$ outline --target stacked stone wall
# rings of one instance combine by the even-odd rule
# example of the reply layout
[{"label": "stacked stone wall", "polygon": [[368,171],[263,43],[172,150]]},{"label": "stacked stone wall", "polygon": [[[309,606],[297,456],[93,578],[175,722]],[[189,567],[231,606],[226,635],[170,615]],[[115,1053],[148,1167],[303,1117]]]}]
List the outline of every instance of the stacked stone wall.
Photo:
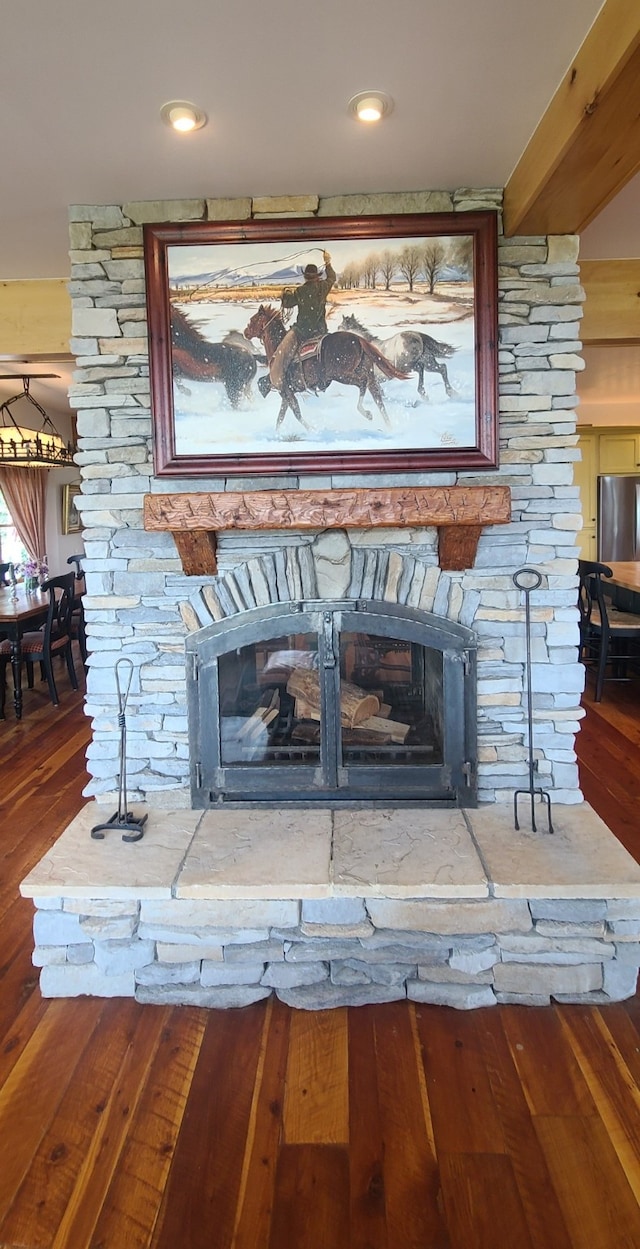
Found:
[{"label": "stacked stone wall", "polygon": [[312,1009],[393,1001],[404,999],[465,1009],[502,1003],[545,1006],[551,1001],[600,1004],[634,995],[640,961],[640,899],[495,899],[438,901],[414,899],[344,897],[275,901],[238,899],[200,902],[183,899],[111,901],[36,897],[34,964],[41,968],[40,985],[44,997],[97,996],[131,996],[144,1003],[197,1005],[213,1008],[241,1007],[273,994],[292,1007]]},{"label": "stacked stone wall", "polygon": [[[497,471],[241,478],[155,479],[153,470],[142,224],[148,221],[227,220],[266,216],[500,210],[499,190],[464,190],[397,195],[153,202],[74,207],[70,211],[73,317],[72,349],[77,358],[76,381],[69,399],[77,411],[87,585],[86,611],[90,652],[86,712],[94,719],[87,793],[112,802],[117,787],[119,744],[114,665],[125,654],[136,669],[128,706],[128,778],[134,799],[160,798],[166,806],[189,805],[184,635],[196,625],[203,602],[212,617],[241,609],[247,593],[262,603],[272,559],[281,563],[296,590],[312,575],[321,597],[347,597],[350,585],[384,579],[385,592],[402,602],[425,595],[435,612],[475,628],[478,638],[479,796],[482,801],[510,801],[514,789],[528,786],[523,603],[511,577],[524,563],[539,568],[544,580],[532,597],[534,739],[539,780],[558,803],[580,802],[574,744],[584,672],[577,661],[576,532],[581,523],[578,489],[574,486],[576,370],[582,367],[579,327],[582,301],[575,237],[499,238],[499,321],[500,467]],[[226,533],[219,543],[219,578],[186,578],[170,534],[145,533],[141,514],[145,492],[403,485],[500,484],[512,487],[512,524],[484,529],[473,569],[447,574],[438,569],[436,531],[412,529],[323,534]]]}]

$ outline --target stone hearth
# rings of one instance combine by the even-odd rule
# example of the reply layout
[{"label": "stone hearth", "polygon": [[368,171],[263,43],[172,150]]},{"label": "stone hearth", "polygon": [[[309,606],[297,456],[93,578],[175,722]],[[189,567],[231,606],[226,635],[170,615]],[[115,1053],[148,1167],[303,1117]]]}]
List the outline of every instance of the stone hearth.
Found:
[{"label": "stone hearth", "polygon": [[35,902],[35,965],[40,966],[43,996],[135,996],[140,1002],[192,1004],[218,1008],[242,1006],[273,994],[292,1006],[311,1009],[403,999],[468,1008],[502,1002],[541,1005],[554,1001],[605,1003],[633,995],[640,963],[640,869],[588,805],[555,807],[555,834],[514,831],[512,810],[496,804],[475,810],[299,811],[280,812],[240,809],[168,812],[151,807],[143,841],[125,845],[115,830],[102,843],[90,840],[90,827],[104,819],[104,807],[88,804],[21,885],[21,893]]}]

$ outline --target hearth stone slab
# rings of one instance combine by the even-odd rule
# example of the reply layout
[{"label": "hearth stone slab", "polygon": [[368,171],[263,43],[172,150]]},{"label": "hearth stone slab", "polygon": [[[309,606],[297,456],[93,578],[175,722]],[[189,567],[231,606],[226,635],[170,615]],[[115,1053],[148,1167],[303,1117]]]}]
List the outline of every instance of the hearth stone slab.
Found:
[{"label": "hearth stone slab", "polygon": [[267,899],[274,897],[274,885],[279,897],[315,898],[330,894],[330,868],[332,837],[331,811],[326,810],[286,811],[225,809],[204,812],[175,891],[178,898],[206,899],[227,898]]},{"label": "hearth stone slab", "polygon": [[238,1008],[273,993],[298,1009],[315,1009],[403,999],[465,1009],[501,1002],[543,1004],[552,1001],[611,1002],[633,995],[640,965],[640,869],[588,806],[555,808],[556,835],[513,830],[511,809],[497,806],[470,811],[245,811],[171,812],[150,809],[144,840],[129,846],[114,828],[103,842],[91,841],[90,828],[104,817],[104,807],[87,806],[22,884],[21,892],[35,901],[35,963],[40,969],[43,996],[135,996],[139,1002],[190,1003],[217,1009]]},{"label": "hearth stone slab", "polygon": [[520,814],[521,830],[515,832],[512,808],[497,804],[489,808],[479,808],[470,813],[472,828],[483,859],[486,864],[496,898],[558,899],[621,898],[637,897],[640,892],[640,867],[611,833],[605,824],[587,804],[553,807],[554,835],[547,834],[545,813],[537,809],[538,833],[533,833]]},{"label": "hearth stone slab", "polygon": [[[135,843],[124,843],[118,830],[108,831],[103,841],[91,839],[91,827],[111,817],[112,811],[94,802],[84,807],[21,885],[23,896],[62,896],[70,898],[126,900],[143,898],[158,899],[171,897],[173,884],[203,813],[187,810],[166,812],[161,809],[150,810],[143,839]],[[144,812],[136,807],[136,816]]]},{"label": "hearth stone slab", "polygon": [[458,810],[411,809],[336,811],[334,816],[333,883],[335,892],[366,897],[399,898],[431,897],[436,898],[481,898],[489,895],[487,877],[472,841],[462,812]]}]

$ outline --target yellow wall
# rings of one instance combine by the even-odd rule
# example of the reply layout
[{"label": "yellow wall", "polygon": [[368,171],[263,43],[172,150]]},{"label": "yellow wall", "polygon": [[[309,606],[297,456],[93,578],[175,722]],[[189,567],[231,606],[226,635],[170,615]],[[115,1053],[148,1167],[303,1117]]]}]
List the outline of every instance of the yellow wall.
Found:
[{"label": "yellow wall", "polygon": [[577,390],[580,402],[577,412],[578,425],[607,426],[640,425],[640,343],[621,343],[614,341],[609,344],[586,345],[583,352],[585,369],[577,374]]},{"label": "yellow wall", "polygon": [[71,334],[71,303],[65,279],[35,281],[0,281],[0,356],[41,356],[45,358],[69,353],[69,342]]}]

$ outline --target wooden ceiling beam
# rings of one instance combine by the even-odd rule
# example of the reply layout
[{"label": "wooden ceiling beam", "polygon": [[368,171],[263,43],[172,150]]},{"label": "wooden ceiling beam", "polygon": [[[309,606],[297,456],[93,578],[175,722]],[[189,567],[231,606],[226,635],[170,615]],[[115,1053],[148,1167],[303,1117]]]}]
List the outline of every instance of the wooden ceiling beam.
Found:
[{"label": "wooden ceiling beam", "polygon": [[640,5],[624,0],[606,0],[507,184],[504,199],[504,227],[506,235],[571,234],[581,232],[640,168]]}]

